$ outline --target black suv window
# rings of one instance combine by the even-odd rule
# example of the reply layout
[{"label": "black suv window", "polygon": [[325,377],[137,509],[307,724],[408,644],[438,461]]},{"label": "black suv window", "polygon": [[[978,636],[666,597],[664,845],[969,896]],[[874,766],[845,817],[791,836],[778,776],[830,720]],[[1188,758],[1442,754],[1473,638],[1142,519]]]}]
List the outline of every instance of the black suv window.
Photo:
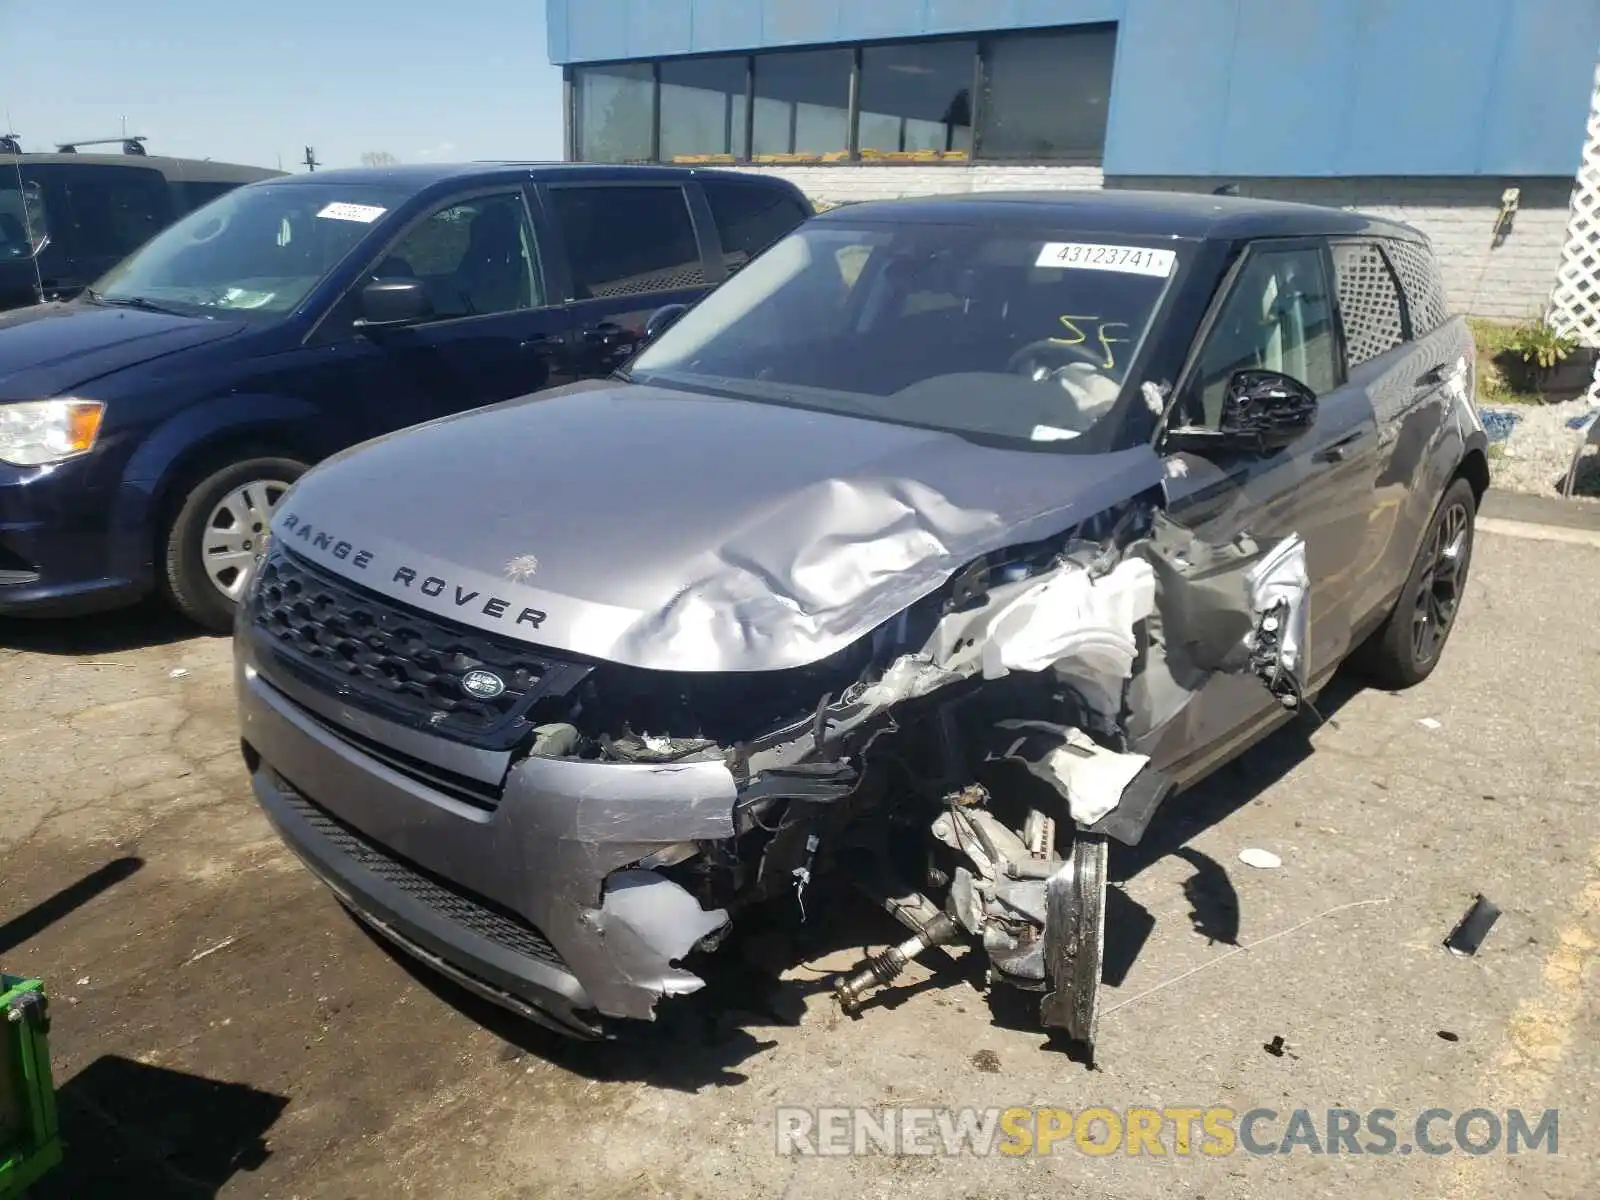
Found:
[{"label": "black suv window", "polygon": [[1442,325],[1449,319],[1449,304],[1435,258],[1426,245],[1395,239],[1386,242],[1384,249],[1399,280],[1409,313],[1414,337],[1424,337]]},{"label": "black suv window", "polygon": [[721,241],[724,261],[729,271],[736,271],[786,235],[806,219],[806,213],[793,198],[774,189],[707,179],[703,185]]},{"label": "black suv window", "polygon": [[420,278],[426,286],[436,320],[519,311],[544,304],[535,239],[520,190],[450,202],[413,227],[377,265],[372,274],[380,278]]},{"label": "black suv window", "polygon": [[1380,356],[1404,342],[1404,326],[1399,288],[1393,271],[1379,246],[1371,242],[1342,242],[1333,246],[1339,305],[1344,327],[1349,366],[1354,367]]},{"label": "black suv window", "polygon": [[123,257],[142,245],[165,226],[170,218],[170,194],[164,177],[156,171],[122,167],[101,169],[74,167],[68,177],[66,189],[68,210],[75,235],[75,252],[90,256]]},{"label": "black suv window", "polygon": [[183,181],[178,186],[184,211],[192,211],[240,186],[236,183]]},{"label": "black suv window", "polygon": [[1200,412],[1191,411],[1190,419],[1212,429],[1219,425],[1229,380],[1237,370],[1264,369],[1286,373],[1321,395],[1339,385],[1331,303],[1321,251],[1309,247],[1252,250],[1215,322],[1199,359],[1198,398]]},{"label": "black suv window", "polygon": [[49,238],[51,226],[44,190],[36,179],[24,179],[9,178],[0,173],[0,260],[29,257],[41,248]]},{"label": "black suv window", "polygon": [[706,276],[686,197],[680,186],[630,185],[626,186],[560,186],[551,189],[552,204],[564,235],[576,299],[628,296],[705,286]]}]

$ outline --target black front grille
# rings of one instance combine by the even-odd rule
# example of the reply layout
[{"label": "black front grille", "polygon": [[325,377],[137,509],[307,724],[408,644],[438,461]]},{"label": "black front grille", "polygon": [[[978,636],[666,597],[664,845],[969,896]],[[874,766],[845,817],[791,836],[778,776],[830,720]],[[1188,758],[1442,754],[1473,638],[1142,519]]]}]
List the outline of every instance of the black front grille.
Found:
[{"label": "black front grille", "polygon": [[516,914],[389,853],[300,793],[290,782],[277,777],[286,805],[347,858],[455,925],[511,951],[565,970],[566,965],[558,952],[538,929]]},{"label": "black front grille", "polygon": [[[378,715],[475,746],[509,750],[528,733],[530,712],[539,700],[567,694],[592,671],[589,665],[560,659],[511,638],[485,633],[405,606],[338,577],[276,545],[262,564],[251,600],[251,616],[260,646],[304,683]],[[472,695],[460,685],[463,674],[480,669],[495,673],[506,689],[494,699]]]}]

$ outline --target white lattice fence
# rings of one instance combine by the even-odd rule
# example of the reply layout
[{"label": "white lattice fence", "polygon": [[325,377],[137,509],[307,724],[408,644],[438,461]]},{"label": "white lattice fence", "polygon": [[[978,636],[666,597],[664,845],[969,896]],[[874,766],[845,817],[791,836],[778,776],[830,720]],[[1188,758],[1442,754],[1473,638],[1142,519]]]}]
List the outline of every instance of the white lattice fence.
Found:
[{"label": "white lattice fence", "polygon": [[1572,198],[1567,242],[1551,298],[1549,318],[1551,325],[1574,336],[1583,345],[1600,348],[1600,68],[1597,68],[1594,97],[1583,155]]}]

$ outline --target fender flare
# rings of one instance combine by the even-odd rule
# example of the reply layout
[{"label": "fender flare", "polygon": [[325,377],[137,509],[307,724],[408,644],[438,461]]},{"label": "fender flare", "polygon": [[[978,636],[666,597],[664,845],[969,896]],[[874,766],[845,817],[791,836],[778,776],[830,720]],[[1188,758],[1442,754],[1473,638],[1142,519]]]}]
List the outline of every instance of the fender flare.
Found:
[{"label": "fender flare", "polygon": [[313,428],[322,414],[306,400],[267,393],[236,393],[185,406],[151,431],[132,452],[124,467],[113,515],[113,569],[126,576],[148,582],[153,571],[157,519],[176,477],[175,473],[223,444],[258,439],[280,445],[311,461],[320,456]]}]

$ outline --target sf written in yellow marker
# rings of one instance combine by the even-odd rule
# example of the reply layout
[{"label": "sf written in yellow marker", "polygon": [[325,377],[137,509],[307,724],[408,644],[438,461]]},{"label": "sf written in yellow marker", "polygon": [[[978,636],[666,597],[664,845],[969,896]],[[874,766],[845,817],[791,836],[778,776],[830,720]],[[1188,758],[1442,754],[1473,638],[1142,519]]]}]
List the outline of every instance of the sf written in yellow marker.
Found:
[{"label": "sf written in yellow marker", "polygon": [[1070,336],[1049,338],[1052,343],[1067,346],[1083,345],[1090,340],[1079,322],[1095,323],[1096,340],[1105,358],[1100,367],[1108,371],[1116,367],[1114,345],[1128,344],[1128,338],[1112,336],[1110,330],[1126,330],[1129,326],[1123,322],[1109,322],[1098,316],[1084,316],[1064,315],[1057,318]]}]

